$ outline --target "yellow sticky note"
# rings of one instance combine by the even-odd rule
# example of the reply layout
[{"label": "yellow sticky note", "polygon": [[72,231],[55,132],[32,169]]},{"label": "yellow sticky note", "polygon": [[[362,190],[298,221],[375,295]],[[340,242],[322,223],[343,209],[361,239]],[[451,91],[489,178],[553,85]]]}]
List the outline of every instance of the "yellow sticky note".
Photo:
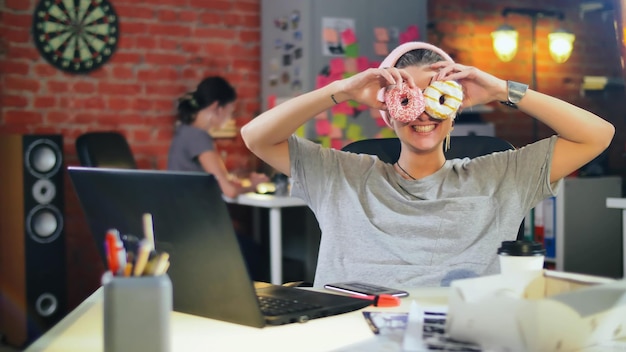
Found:
[{"label": "yellow sticky note", "polygon": [[362,133],[362,127],[356,124],[350,124],[347,129],[346,132],[346,136],[348,139],[357,140],[361,139]]},{"label": "yellow sticky note", "polygon": [[332,118],[332,125],[344,129],[342,128],[346,128],[347,124],[347,115],[343,114],[334,114]]}]

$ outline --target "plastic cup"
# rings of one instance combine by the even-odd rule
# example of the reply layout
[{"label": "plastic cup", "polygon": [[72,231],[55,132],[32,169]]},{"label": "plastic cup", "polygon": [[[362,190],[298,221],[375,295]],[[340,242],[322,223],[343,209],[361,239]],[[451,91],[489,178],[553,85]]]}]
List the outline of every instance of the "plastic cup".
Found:
[{"label": "plastic cup", "polygon": [[498,251],[501,273],[504,274],[514,273],[531,270],[543,270],[545,255],[545,250],[542,244],[537,242],[523,241],[503,241]]}]

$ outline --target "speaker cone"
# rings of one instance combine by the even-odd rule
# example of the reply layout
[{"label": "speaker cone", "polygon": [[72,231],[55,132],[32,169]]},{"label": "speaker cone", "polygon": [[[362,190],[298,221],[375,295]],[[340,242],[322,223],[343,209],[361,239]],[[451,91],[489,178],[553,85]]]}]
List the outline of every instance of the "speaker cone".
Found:
[{"label": "speaker cone", "polygon": [[62,156],[61,151],[57,145],[48,139],[40,139],[31,144],[28,148],[25,154],[25,164],[30,173],[39,177],[46,177],[57,172],[61,165]]},{"label": "speaker cone", "polygon": [[38,205],[29,212],[26,222],[28,235],[35,241],[41,243],[49,243],[55,240],[60,234],[63,227],[63,219],[62,215],[58,209],[51,205]]},{"label": "speaker cone", "polygon": [[53,182],[47,179],[38,179],[34,184],[32,188],[32,195],[36,202],[40,204],[48,204],[53,200],[56,195],[56,187]]},{"label": "speaker cone", "polygon": [[36,301],[35,307],[36,311],[40,316],[45,317],[50,316],[56,312],[59,306],[57,298],[52,294],[48,293],[44,293],[39,296]]}]

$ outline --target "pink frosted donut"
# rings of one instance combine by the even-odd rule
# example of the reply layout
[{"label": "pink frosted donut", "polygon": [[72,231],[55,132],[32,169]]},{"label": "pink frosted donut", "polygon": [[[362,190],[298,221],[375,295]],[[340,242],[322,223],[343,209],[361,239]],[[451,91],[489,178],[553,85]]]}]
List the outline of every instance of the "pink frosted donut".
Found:
[{"label": "pink frosted donut", "polygon": [[423,95],[420,89],[412,89],[406,84],[404,84],[401,89],[393,88],[386,91],[384,97],[388,110],[389,117],[404,123],[408,123],[418,118],[425,110],[425,103]]}]

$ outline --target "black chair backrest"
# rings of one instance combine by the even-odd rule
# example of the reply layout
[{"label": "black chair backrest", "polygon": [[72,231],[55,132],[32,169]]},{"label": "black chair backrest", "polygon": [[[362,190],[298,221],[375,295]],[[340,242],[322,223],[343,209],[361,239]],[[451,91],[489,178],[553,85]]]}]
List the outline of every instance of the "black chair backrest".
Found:
[{"label": "black chair backrest", "polygon": [[[473,135],[471,136],[451,136],[450,149],[445,153],[446,159],[460,158],[467,157],[471,158],[492,153],[512,149],[516,149],[510,143],[500,138],[489,136],[479,136]],[[377,138],[372,139],[366,139],[353,142],[345,146],[342,150],[357,153],[376,155],[383,161],[389,163],[394,163],[398,160],[400,152],[400,142],[398,138]]]},{"label": "black chair backrest", "polygon": [[[496,152],[515,149],[515,147],[505,140],[495,137],[470,135],[472,136],[451,136],[450,145],[450,149],[444,153],[447,159],[462,158],[467,157],[472,158]],[[401,145],[398,138],[376,138],[372,139],[366,139],[353,142],[342,148],[342,150],[355,153],[375,155],[379,157],[382,161],[393,164],[398,160],[400,153]],[[524,240],[524,222],[523,220],[518,231],[517,240]]]},{"label": "black chair backrest", "polygon": [[133,169],[137,168],[133,154],[127,141],[121,133],[110,131],[100,131],[98,132],[88,132],[79,136],[76,140],[75,144],[79,161],[82,166]]}]

